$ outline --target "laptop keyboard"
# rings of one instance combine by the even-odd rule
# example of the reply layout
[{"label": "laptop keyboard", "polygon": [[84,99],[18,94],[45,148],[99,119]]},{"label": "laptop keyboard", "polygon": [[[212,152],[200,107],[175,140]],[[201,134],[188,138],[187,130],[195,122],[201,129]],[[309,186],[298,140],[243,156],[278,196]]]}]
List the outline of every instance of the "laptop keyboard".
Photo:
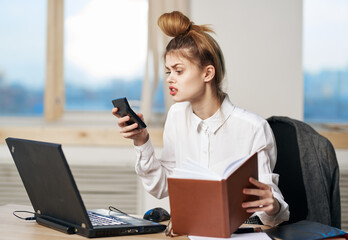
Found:
[{"label": "laptop keyboard", "polygon": [[101,226],[118,225],[122,225],[127,224],[127,223],[120,220],[115,217],[108,217],[96,214],[97,213],[89,212],[88,210],[88,214],[91,222],[93,226]]}]

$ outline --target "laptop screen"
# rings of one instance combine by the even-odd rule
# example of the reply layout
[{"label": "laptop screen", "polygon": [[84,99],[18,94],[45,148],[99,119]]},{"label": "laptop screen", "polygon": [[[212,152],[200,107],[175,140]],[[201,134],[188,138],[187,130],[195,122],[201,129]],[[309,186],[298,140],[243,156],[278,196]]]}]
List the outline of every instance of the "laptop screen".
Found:
[{"label": "laptop screen", "polygon": [[64,155],[60,144],[56,144],[36,141],[12,138],[7,138],[6,141],[24,185],[33,207],[36,213],[43,215],[52,217],[80,226],[92,227],[89,219],[83,202],[71,172]]}]

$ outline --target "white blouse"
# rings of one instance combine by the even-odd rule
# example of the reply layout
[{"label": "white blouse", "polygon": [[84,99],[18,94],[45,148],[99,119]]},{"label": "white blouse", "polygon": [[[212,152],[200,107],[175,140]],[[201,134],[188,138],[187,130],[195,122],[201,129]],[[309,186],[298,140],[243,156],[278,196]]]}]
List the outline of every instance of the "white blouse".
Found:
[{"label": "white blouse", "polygon": [[149,193],[158,198],[162,198],[168,196],[167,178],[173,171],[175,167],[180,167],[183,162],[187,159],[191,159],[196,161],[221,175],[225,168],[230,163],[225,159],[239,159],[257,151],[258,151],[258,161],[259,181],[271,186],[274,197],[279,201],[281,208],[279,212],[276,216],[269,216],[264,212],[258,212],[256,213],[264,224],[273,226],[289,219],[289,213],[288,206],[283,197],[278,187],[278,181],[279,175],[272,172],[275,166],[277,153],[273,133],[266,120],[254,114],[233,105],[230,101],[227,95],[220,108],[214,115],[207,119],[202,120],[194,114],[191,106],[189,102],[176,103],[170,108],[164,128],[163,141],[163,150],[161,158],[156,158],[151,140],[141,146],[135,146],[137,157],[135,169],[138,175],[141,177],[144,187]]}]

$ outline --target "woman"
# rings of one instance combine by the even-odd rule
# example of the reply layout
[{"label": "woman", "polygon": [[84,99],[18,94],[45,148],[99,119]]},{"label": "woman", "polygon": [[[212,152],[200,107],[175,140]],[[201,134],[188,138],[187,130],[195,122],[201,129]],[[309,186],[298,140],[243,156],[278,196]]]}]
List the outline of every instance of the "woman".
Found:
[{"label": "woman", "polygon": [[[225,166],[229,164],[225,159],[239,159],[257,151],[258,155],[259,182],[251,177],[250,181],[255,187],[251,189],[244,189],[243,194],[259,196],[259,201],[245,202],[241,205],[247,212],[255,213],[264,224],[273,226],[289,219],[288,207],[277,185],[278,175],[272,173],[276,160],[276,148],[272,131],[266,121],[257,115],[237,107],[231,103],[227,94],[223,92],[221,87],[225,72],[224,58],[221,49],[215,40],[207,33],[213,30],[205,25],[196,25],[180,12],[164,13],[158,20],[158,25],[165,34],[173,38],[169,43],[164,54],[166,74],[169,85],[169,92],[176,103],[169,110],[164,129],[162,158],[156,158],[147,129],[136,129],[138,124],[126,125],[129,116],[117,119],[121,134],[126,138],[133,139],[137,155],[135,170],[142,179],[145,189],[157,198],[162,198],[168,196],[167,179],[175,167],[180,167],[185,159],[192,159],[218,173],[222,172]],[[117,118],[117,107],[111,110]],[[142,114],[138,115],[143,118]]]}]

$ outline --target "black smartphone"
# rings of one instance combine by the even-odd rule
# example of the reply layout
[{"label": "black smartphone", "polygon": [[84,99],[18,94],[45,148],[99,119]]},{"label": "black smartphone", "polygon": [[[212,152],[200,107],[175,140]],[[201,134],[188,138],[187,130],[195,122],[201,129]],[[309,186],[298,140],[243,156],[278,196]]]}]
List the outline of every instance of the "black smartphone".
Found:
[{"label": "black smartphone", "polygon": [[122,98],[120,98],[112,100],[113,105],[118,108],[117,114],[123,117],[128,115],[130,118],[130,120],[126,122],[129,126],[130,125],[134,123],[138,123],[138,125],[137,129],[144,128],[148,127],[146,125],[141,119],[131,108],[126,97]]}]

